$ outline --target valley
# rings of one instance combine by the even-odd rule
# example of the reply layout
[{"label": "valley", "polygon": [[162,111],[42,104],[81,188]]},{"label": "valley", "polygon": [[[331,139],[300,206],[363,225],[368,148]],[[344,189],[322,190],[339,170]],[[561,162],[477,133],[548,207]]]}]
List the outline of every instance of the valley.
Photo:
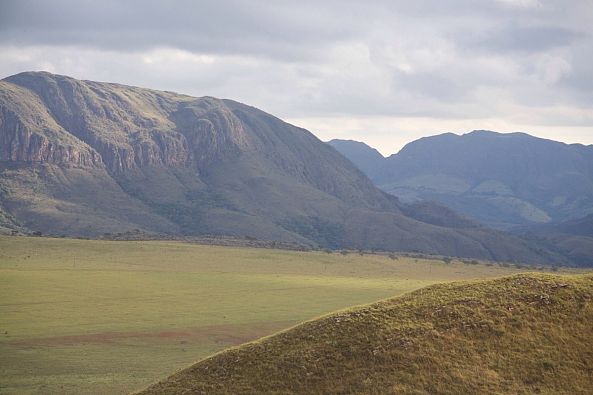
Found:
[{"label": "valley", "polygon": [[169,241],[112,241],[40,238],[36,237],[0,237],[0,392],[8,394],[38,393],[51,394],[103,393],[121,394],[140,389],[198,360],[221,350],[269,335],[298,323],[333,311],[398,295],[435,283],[500,276],[525,271],[529,268],[455,261],[447,264],[440,260],[397,256],[390,257],[352,252],[345,253],[316,251],[304,252],[254,248],[208,246]]}]

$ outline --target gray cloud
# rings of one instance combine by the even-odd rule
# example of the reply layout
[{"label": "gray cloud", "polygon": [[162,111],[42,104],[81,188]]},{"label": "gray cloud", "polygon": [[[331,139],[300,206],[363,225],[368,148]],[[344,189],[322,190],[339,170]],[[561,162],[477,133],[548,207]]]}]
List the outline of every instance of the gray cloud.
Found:
[{"label": "gray cloud", "polygon": [[586,38],[587,34],[567,28],[552,26],[539,26],[521,27],[512,25],[505,27],[498,26],[495,30],[483,33],[483,37],[477,36],[471,36],[464,40],[465,44],[476,50],[481,49],[501,53],[518,51],[527,52],[538,52],[547,51],[559,47],[569,46],[578,40]]},{"label": "gray cloud", "polygon": [[567,129],[581,141],[593,143],[593,80],[590,72],[593,62],[593,2],[586,0],[470,0],[382,1],[364,2],[353,0],[308,1],[220,0],[146,1],[0,0],[0,75],[5,76],[26,70],[43,69],[80,78],[103,80],[204,95],[234,98],[252,104],[282,117],[298,121],[324,138],[336,136],[364,139],[366,135],[389,146],[397,129],[405,137],[461,128],[494,128],[537,132],[559,127],[558,139],[565,139]]},{"label": "gray cloud", "polygon": [[206,1],[176,0],[172,1],[136,0],[123,2],[111,0],[97,2],[57,0],[51,2],[30,0],[14,1],[5,0],[1,3],[0,24],[0,41],[21,45],[41,44],[46,45],[76,45],[122,51],[139,51],[161,46],[173,47],[195,52],[243,54],[294,59],[308,58],[330,43],[350,38],[354,33],[346,19],[350,17],[347,12],[341,12],[339,20],[331,16],[331,8],[303,4],[294,8],[290,2],[250,1]]}]

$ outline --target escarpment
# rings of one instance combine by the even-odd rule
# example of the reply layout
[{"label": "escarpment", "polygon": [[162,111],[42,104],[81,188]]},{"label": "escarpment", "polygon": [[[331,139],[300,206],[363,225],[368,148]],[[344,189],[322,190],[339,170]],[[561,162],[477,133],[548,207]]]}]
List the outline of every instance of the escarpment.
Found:
[{"label": "escarpment", "polygon": [[74,137],[55,122],[37,96],[28,90],[0,80],[0,161],[51,163],[56,164],[68,164],[86,167],[102,167],[102,160],[100,155],[96,150]]},{"label": "escarpment", "polygon": [[[241,123],[220,100],[211,98],[198,99],[185,96],[118,85],[75,80],[71,78],[44,73],[22,73],[2,81],[4,101],[0,104],[3,126],[1,130],[2,146],[2,160],[60,163],[87,166],[103,162],[111,173],[119,173],[148,166],[181,167],[198,167],[202,164],[211,162],[222,155],[234,154],[251,146]],[[23,107],[17,98],[19,94],[34,102],[36,107],[27,114],[26,119],[37,118],[41,121],[37,128],[31,128],[10,110],[11,106]],[[78,145],[93,147],[85,150],[48,137],[59,133],[69,134]],[[14,104],[6,105],[7,101]]]},{"label": "escarpment", "polygon": [[0,161],[27,162],[31,162],[59,164],[70,164],[78,166],[87,167],[100,166],[102,162],[101,156],[94,150],[87,147],[80,147],[69,145],[63,145],[51,141],[41,134],[33,132],[25,127],[20,123],[5,118],[0,121],[10,131],[0,135]]}]

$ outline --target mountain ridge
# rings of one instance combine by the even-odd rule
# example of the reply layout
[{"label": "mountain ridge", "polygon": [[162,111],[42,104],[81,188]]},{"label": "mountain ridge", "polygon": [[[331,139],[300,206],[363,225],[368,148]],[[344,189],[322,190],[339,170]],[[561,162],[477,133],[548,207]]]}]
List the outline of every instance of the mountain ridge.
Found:
[{"label": "mountain ridge", "polygon": [[7,142],[0,151],[0,205],[6,214],[0,225],[9,229],[16,223],[21,228],[45,233],[89,236],[138,230],[153,233],[192,235],[207,234],[252,237],[333,248],[399,250],[510,261],[537,262],[561,262],[562,258],[536,248],[517,238],[468,223],[452,228],[436,221],[437,209],[426,207],[418,217],[409,206],[404,209],[398,199],[377,189],[369,179],[345,157],[304,129],[296,127],[253,107],[227,99],[201,98],[117,84],[84,81],[48,73],[27,72],[6,78],[0,83],[0,141]]},{"label": "mountain ridge", "polygon": [[516,226],[552,222],[558,222],[582,217],[593,212],[593,145],[570,144],[534,137],[523,132],[506,133],[479,130],[461,135],[447,133],[421,138],[405,145],[399,152],[388,157],[379,164],[369,168],[357,158],[351,158],[358,167],[367,170],[367,175],[382,189],[399,197],[404,201],[433,200],[486,224],[501,229],[510,229]]}]

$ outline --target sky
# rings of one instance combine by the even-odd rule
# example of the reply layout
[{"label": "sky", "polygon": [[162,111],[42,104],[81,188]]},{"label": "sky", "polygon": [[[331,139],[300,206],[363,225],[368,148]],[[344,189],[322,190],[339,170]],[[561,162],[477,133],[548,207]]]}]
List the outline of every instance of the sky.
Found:
[{"label": "sky", "polygon": [[541,137],[572,143],[593,144],[593,0],[438,0],[312,1],[304,0],[182,1],[0,0],[0,79],[22,71],[43,70],[82,79],[114,82],[202,96],[229,98],[249,104],[309,130],[324,141],[334,138],[362,140],[386,155],[396,152],[405,144],[420,137],[448,132],[461,134],[478,128],[503,132],[521,131]]}]

